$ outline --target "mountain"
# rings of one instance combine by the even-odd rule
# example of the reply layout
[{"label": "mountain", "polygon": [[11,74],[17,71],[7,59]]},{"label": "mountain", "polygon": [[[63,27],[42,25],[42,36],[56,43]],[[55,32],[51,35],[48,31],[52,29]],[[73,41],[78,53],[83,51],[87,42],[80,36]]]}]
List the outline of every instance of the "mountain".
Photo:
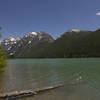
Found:
[{"label": "mountain", "polygon": [[47,44],[54,41],[52,37],[46,33],[44,32],[30,32],[27,34],[22,38],[15,38],[11,37],[6,39],[1,42],[3,43],[1,43],[4,50],[8,55],[16,57],[31,57],[31,54],[35,54],[35,52],[39,51],[41,49]]},{"label": "mountain", "polygon": [[79,30],[73,29],[74,30],[70,30],[67,32],[63,33],[60,37],[55,40],[49,35],[47,33],[43,32],[31,32],[27,34],[22,38],[10,38],[6,39],[1,43],[6,53],[15,57],[24,58],[29,58],[27,57],[36,58],[69,58],[86,57],[100,57],[100,30],[92,31],[83,30]]},{"label": "mountain", "polygon": [[[51,44],[47,47],[45,48],[44,52],[41,53],[41,55],[45,58],[46,56],[50,58],[57,58],[72,57],[80,57],[84,56],[83,52],[81,51],[84,51],[85,45],[86,44],[87,44],[85,40],[92,32],[91,31],[77,30],[70,30],[67,32],[63,33],[63,35],[62,35]],[[49,51],[51,52],[48,52]]]},{"label": "mountain", "polygon": [[8,38],[2,41],[1,44],[2,47],[7,54],[12,55],[14,54],[13,48],[17,46],[17,42],[21,40],[21,38],[15,38],[12,37]]},{"label": "mountain", "polygon": [[[70,58],[85,57],[100,57],[100,30],[94,31],[95,32],[90,31],[76,30],[78,31],[74,30],[69,30],[71,31],[66,32],[53,42],[52,45],[48,46],[50,47],[45,48],[44,53],[43,51],[42,55],[44,58],[46,57],[53,58],[67,58],[72,57]],[[49,50],[50,52],[47,51]]]}]

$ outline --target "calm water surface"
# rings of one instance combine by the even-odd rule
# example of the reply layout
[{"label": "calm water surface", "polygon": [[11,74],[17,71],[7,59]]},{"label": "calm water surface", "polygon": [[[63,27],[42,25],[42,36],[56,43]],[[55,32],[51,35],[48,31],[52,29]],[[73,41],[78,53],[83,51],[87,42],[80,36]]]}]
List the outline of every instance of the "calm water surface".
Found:
[{"label": "calm water surface", "polygon": [[22,99],[17,99],[20,100],[100,100],[100,59],[98,58],[91,58],[89,59],[22,59],[8,60],[8,66],[3,75],[0,75],[0,91],[2,92],[6,92],[20,90],[30,89],[32,90],[36,88],[42,88],[48,86],[55,85],[61,83],[66,83],[75,82],[79,81],[79,77],[81,80],[85,80],[86,81],[82,83],[77,85],[71,86],[67,86],[63,87],[53,90],[39,94],[33,97],[24,98]]}]

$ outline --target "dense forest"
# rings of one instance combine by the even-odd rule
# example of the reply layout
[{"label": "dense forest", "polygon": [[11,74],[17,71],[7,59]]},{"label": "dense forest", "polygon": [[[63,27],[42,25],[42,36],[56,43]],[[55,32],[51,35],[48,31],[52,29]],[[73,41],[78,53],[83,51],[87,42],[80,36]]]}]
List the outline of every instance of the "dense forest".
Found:
[{"label": "dense forest", "polygon": [[[5,54],[2,49],[0,44],[0,72],[3,71],[6,65],[6,58]],[[1,38],[1,34],[0,32],[0,36]],[[1,26],[0,29],[1,31]]]}]

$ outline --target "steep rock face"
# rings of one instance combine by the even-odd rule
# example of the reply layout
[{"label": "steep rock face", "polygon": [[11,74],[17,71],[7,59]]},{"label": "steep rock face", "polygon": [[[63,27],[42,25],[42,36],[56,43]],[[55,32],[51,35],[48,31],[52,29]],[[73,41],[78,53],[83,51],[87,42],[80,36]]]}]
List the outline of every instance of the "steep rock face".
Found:
[{"label": "steep rock face", "polygon": [[17,57],[31,57],[31,53],[33,54],[37,51],[45,46],[45,44],[52,42],[53,42],[53,38],[51,36],[44,32],[31,32],[27,34],[22,38],[15,38],[11,37],[2,41],[2,46],[6,53],[12,56]]},{"label": "steep rock face", "polygon": [[22,38],[17,38],[12,37],[8,38],[2,41],[1,44],[1,45],[6,53],[10,55],[12,55],[16,52],[12,50],[14,49],[13,48],[17,46],[18,41],[22,40],[20,39]]}]

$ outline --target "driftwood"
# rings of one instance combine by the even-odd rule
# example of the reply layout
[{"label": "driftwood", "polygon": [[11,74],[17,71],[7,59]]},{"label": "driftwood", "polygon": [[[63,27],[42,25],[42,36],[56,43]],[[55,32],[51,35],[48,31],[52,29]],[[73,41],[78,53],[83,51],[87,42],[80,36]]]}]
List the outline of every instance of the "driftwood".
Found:
[{"label": "driftwood", "polygon": [[54,89],[65,86],[66,85],[72,85],[70,86],[75,85],[76,85],[84,81],[80,81],[78,82],[65,84],[60,84],[53,86],[48,86],[50,87],[36,89],[32,91],[33,90],[29,90],[17,91],[13,92],[5,93],[0,94],[0,100],[5,100],[3,99],[11,100],[15,100],[10,98],[20,98],[29,96],[33,96],[39,93],[40,92],[44,92],[45,91]]}]

